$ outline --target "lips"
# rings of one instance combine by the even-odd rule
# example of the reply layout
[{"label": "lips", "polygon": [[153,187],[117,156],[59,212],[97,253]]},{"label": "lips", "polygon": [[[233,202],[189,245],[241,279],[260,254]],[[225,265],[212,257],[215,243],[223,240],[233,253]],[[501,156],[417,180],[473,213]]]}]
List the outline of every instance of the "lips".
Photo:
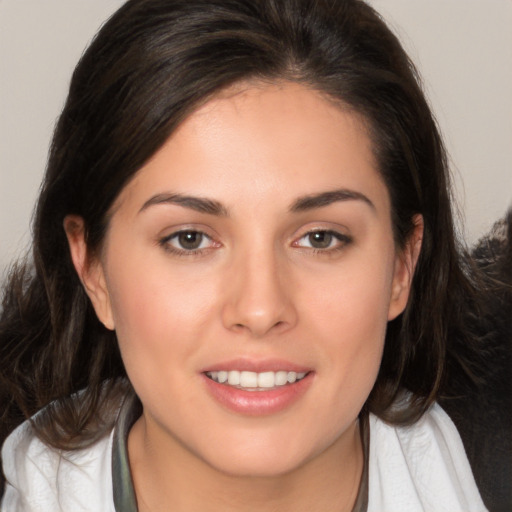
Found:
[{"label": "lips", "polygon": [[243,360],[218,365],[201,373],[209,394],[217,403],[233,412],[253,416],[274,414],[290,407],[303,396],[313,381],[314,372],[307,368],[280,361],[254,362]]}]

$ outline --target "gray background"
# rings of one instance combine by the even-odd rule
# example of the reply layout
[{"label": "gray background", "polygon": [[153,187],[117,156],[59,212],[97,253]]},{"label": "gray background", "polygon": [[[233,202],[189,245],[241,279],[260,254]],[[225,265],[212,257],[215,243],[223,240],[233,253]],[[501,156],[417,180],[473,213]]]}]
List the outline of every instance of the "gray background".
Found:
[{"label": "gray background", "polygon": [[[369,0],[396,31],[422,74],[427,92],[443,132],[450,155],[457,199],[463,221],[460,225],[462,235],[470,244],[488,230],[512,203],[512,0]],[[123,0],[0,0],[0,278],[10,261],[28,246],[30,238],[30,217],[45,166],[47,151],[54,123],[62,107],[72,69],[89,41],[103,21],[121,4]]]}]

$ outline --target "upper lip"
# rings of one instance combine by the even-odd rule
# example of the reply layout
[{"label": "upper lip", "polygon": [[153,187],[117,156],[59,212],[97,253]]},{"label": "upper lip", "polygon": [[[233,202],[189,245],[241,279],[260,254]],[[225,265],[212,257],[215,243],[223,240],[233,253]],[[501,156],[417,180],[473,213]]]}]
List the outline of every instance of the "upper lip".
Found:
[{"label": "upper lip", "polygon": [[269,371],[292,371],[298,373],[305,373],[309,372],[313,369],[307,366],[281,359],[263,359],[237,358],[229,360],[211,364],[201,370],[201,373],[216,371],[231,371],[235,370],[244,371],[249,371],[259,373]]}]

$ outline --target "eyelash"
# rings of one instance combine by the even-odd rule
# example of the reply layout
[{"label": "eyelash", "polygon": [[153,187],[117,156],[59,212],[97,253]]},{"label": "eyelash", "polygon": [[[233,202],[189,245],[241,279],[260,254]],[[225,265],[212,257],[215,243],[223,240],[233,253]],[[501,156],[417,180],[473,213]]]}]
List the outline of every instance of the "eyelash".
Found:
[{"label": "eyelash", "polygon": [[[199,256],[212,249],[221,245],[213,241],[211,237],[202,231],[190,229],[185,229],[171,234],[160,239],[158,243],[165,251],[174,255],[184,257]],[[310,230],[292,243],[294,247],[311,251],[314,254],[328,255],[343,250],[346,246],[352,242],[352,237],[340,233],[332,230],[324,229]],[[178,240],[181,235],[197,235],[201,236],[200,246],[205,239],[210,241],[210,245],[207,247],[193,249],[179,248],[172,245],[171,242],[174,239]],[[334,247],[318,248],[299,245],[300,241],[316,234],[321,234],[331,237],[338,242]]]},{"label": "eyelash", "polygon": [[[192,229],[187,229],[175,232],[159,240],[159,245],[167,252],[177,256],[189,257],[192,256],[199,256],[212,249],[215,244],[210,236],[201,231]],[[180,235],[197,235],[201,236],[201,245],[205,239],[210,240],[211,246],[202,248],[190,249],[174,247],[170,242],[174,239],[179,239]]]},{"label": "eyelash", "polygon": [[[297,240],[293,245],[296,247],[306,249],[311,251],[315,254],[330,255],[338,252],[342,250],[349,244],[352,242],[352,237],[340,233],[336,231],[325,229],[319,229],[315,230],[312,230],[306,233]],[[311,236],[316,234],[320,234],[327,235],[331,237],[338,242],[334,247],[319,248],[311,247],[312,246],[306,247],[297,244],[298,242]]]}]

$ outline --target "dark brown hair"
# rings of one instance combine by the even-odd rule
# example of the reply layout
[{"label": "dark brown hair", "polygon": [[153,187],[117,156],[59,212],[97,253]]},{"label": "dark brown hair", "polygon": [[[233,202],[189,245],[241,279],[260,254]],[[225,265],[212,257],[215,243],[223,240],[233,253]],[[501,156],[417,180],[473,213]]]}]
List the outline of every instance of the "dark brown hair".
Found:
[{"label": "dark brown hair", "polygon": [[[416,421],[436,399],[444,378],[447,358],[451,357],[470,377],[472,364],[456,354],[451,338],[467,344],[461,312],[474,293],[455,241],[445,152],[435,122],[420,87],[417,73],[398,41],[371,7],[359,0],[130,0],[104,25],[80,61],[72,77],[68,99],[55,130],[46,173],[35,215],[32,262],[15,268],[5,289],[0,327],[0,409],[2,417],[1,441],[17,423],[46,407],[35,423],[38,434],[45,442],[61,448],[76,448],[95,441],[111,428],[112,401],[129,387],[114,334],[99,323],[72,265],[63,226],[64,216],[77,213],[85,220],[87,245],[92,253],[100,248],[109,220],[109,209],[124,186],[174,131],[178,124],[202,102],[235,82],[252,79],[268,81],[291,80],[313,88],[362,115],[368,125],[378,166],[391,195],[393,225],[397,246],[402,246],[411,232],[415,213],[424,217],[424,239],[410,298],[405,313],[389,324],[381,370],[365,408],[390,422],[400,423]],[[410,390],[412,399],[407,408],[399,411],[390,407],[401,389]],[[80,401],[71,397],[80,391]]]}]

